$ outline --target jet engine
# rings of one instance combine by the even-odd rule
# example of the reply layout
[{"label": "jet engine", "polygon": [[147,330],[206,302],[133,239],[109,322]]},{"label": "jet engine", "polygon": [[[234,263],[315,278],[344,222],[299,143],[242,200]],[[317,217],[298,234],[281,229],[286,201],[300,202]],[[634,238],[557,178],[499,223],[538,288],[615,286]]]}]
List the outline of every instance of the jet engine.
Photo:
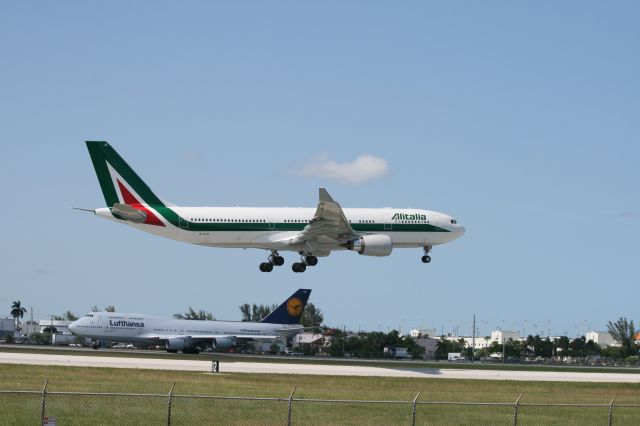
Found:
[{"label": "jet engine", "polygon": [[376,256],[381,257],[390,255],[393,249],[393,242],[389,236],[380,234],[376,234],[372,235],[365,235],[356,240],[351,241],[342,246],[350,250],[355,251],[362,255],[371,256]]},{"label": "jet engine", "polygon": [[213,344],[215,348],[228,348],[234,345],[235,343],[235,338],[233,337],[220,337],[214,339]]},{"label": "jet engine", "polygon": [[170,352],[177,352],[185,349],[186,345],[187,347],[185,340],[180,338],[172,338],[167,340],[165,346],[167,351]]}]

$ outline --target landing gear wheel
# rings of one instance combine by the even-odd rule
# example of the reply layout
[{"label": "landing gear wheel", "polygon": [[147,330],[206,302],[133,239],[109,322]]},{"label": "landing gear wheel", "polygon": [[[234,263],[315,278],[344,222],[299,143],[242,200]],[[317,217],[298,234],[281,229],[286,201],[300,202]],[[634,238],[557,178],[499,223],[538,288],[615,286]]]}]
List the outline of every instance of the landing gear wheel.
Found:
[{"label": "landing gear wheel", "polygon": [[299,263],[297,262],[292,264],[292,270],[297,273],[301,273],[305,271],[306,269],[306,264],[301,262]]},{"label": "landing gear wheel", "polygon": [[283,257],[281,256],[274,256],[272,260],[273,264],[276,266],[281,266],[283,265],[285,261]]},{"label": "landing gear wheel", "polygon": [[305,260],[307,266],[313,266],[317,265],[318,261],[317,257],[313,256],[307,256]]},{"label": "landing gear wheel", "polygon": [[426,245],[428,246],[424,246],[424,254],[421,259],[424,264],[429,263],[431,262],[431,258],[429,255],[430,250],[431,252],[432,246]]},{"label": "landing gear wheel", "polygon": [[267,262],[262,262],[264,263],[260,263],[259,268],[261,272],[271,272],[273,269],[273,263]]}]

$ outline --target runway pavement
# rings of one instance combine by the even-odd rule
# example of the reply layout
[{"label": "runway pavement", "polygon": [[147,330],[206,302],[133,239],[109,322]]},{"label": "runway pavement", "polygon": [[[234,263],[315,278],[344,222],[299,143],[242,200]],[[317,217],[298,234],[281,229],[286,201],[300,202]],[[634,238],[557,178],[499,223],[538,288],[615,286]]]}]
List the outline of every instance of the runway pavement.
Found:
[{"label": "runway pavement", "polygon": [[[535,381],[596,382],[640,383],[640,374],[620,373],[584,372],[489,370],[469,369],[395,368],[349,365],[301,364],[289,363],[230,362],[225,361],[220,364],[220,373],[297,374],[356,376],[403,377],[457,379]],[[0,352],[0,363],[13,364],[47,365],[116,368],[130,368],[211,372],[211,361],[172,359],[113,357],[19,353]]]}]

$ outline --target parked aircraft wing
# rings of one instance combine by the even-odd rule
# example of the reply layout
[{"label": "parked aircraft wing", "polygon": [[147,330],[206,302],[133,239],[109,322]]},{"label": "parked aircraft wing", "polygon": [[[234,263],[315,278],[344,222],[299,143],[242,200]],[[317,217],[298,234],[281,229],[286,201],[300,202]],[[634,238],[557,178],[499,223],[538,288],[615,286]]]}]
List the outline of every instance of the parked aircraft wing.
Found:
[{"label": "parked aircraft wing", "polygon": [[182,339],[194,341],[205,340],[209,340],[225,338],[248,339],[254,340],[265,339],[275,339],[283,336],[275,335],[251,335],[253,334],[246,335],[242,334],[232,335],[227,334],[219,335],[204,335],[200,334],[196,335],[184,334],[168,334],[164,335],[162,334],[158,334],[152,335],[148,334],[140,337],[151,339],[165,340],[172,339]]}]

